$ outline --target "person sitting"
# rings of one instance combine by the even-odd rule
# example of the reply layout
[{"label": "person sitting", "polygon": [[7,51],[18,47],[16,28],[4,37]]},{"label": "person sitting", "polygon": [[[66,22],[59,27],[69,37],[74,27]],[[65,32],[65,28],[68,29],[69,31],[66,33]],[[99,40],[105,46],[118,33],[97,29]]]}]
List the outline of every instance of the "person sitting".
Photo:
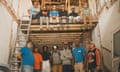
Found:
[{"label": "person sitting", "polygon": [[40,11],[40,25],[43,25],[41,24],[46,22],[48,28],[49,22],[49,12],[46,7],[43,7],[43,10]]},{"label": "person sitting", "polygon": [[58,23],[59,21],[59,13],[56,9],[56,5],[55,7],[54,5],[52,11],[50,11],[50,23]]},{"label": "person sitting", "polygon": [[28,11],[28,13],[31,17],[32,15],[32,19],[37,19],[37,16],[40,11],[40,10],[39,6],[38,8],[39,4],[37,1],[34,1],[33,3],[33,7],[32,5]]},{"label": "person sitting", "polygon": [[75,12],[75,8],[74,7],[70,10],[72,11],[69,15],[69,23],[75,23],[79,21],[80,21],[80,16],[77,15],[79,14]]},{"label": "person sitting", "polygon": [[68,13],[63,6],[62,9],[59,14],[60,19],[60,23],[68,23],[68,19],[67,16],[68,18]]},{"label": "person sitting", "polygon": [[88,4],[86,3],[84,3],[83,8],[81,10],[81,16],[84,22],[85,25],[87,22],[88,19],[91,24],[91,20],[90,9],[88,8]]}]

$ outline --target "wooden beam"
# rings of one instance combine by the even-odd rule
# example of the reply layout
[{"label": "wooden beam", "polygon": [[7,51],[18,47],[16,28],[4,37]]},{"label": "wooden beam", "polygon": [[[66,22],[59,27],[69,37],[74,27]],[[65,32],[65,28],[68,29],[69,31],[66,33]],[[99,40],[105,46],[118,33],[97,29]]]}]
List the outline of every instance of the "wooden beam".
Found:
[{"label": "wooden beam", "polygon": [[74,40],[75,39],[64,39],[62,40],[42,40],[44,41],[37,40],[33,40],[33,42],[38,43],[61,43],[65,41],[66,41],[70,42]]},{"label": "wooden beam", "polygon": [[72,34],[74,35],[70,34],[66,35],[68,34],[64,35],[60,34],[56,35],[43,35],[37,34],[35,35],[31,35],[28,37],[63,37],[70,36],[68,37],[73,36],[80,36],[80,34]]},{"label": "wooden beam", "polygon": [[38,35],[36,36],[41,35],[41,36],[48,35],[67,35],[65,34],[70,35],[79,35],[77,34],[81,35],[83,33],[77,32],[79,33],[70,32],[72,33],[46,33],[48,34],[44,33],[41,33],[37,34],[39,33],[33,34],[28,34],[31,36],[35,36]]},{"label": "wooden beam", "polygon": [[[89,24],[85,25],[77,24],[73,24],[69,25],[64,25],[64,27],[56,25],[49,25],[53,27],[51,28],[46,28],[46,25],[41,26],[39,25],[32,25],[30,28],[31,31],[59,31],[72,30],[84,30],[85,28],[90,29],[92,29],[89,27],[95,27],[97,25],[95,24]],[[40,29],[40,27],[41,27],[41,28]],[[63,30],[63,28],[64,28],[64,29]]]},{"label": "wooden beam", "polygon": [[81,8],[81,0],[79,0],[79,8]]},{"label": "wooden beam", "polygon": [[[32,25],[36,25],[36,24],[39,25],[40,23],[39,19],[35,19],[31,21]],[[93,24],[95,24],[98,23],[98,20],[96,18],[94,18],[91,20]],[[28,20],[24,20],[23,23],[27,23],[28,25],[29,21]],[[77,24],[84,24],[84,22],[83,21],[80,21],[80,23],[77,23]],[[50,23],[49,25],[55,25],[53,23]],[[57,26],[59,24],[60,25],[59,23],[56,23]],[[66,25],[70,25],[70,24],[66,24]],[[72,23],[75,24],[75,23]],[[89,23],[89,22],[88,22]],[[65,24],[64,24],[65,25]]]},{"label": "wooden beam", "polygon": [[70,0],[68,0],[68,14],[70,12],[71,6],[70,4]]},{"label": "wooden beam", "polygon": [[3,4],[3,5],[9,13],[13,18],[13,21],[14,19],[17,23],[18,21],[18,17],[17,16],[11,7],[6,0],[0,0],[1,4]]},{"label": "wooden beam", "polygon": [[51,38],[31,38],[29,39],[38,40],[44,40],[42,41],[47,40],[55,40],[53,39],[58,40],[71,39],[80,38],[80,36],[75,36],[73,37],[59,37],[53,38],[55,37]]}]

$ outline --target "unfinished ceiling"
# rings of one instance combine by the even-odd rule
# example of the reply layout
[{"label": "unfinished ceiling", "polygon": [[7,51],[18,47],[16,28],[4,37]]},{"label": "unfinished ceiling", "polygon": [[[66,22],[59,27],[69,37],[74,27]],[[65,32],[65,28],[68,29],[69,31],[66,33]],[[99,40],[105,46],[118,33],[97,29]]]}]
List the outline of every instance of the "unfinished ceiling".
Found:
[{"label": "unfinished ceiling", "polygon": [[[30,27],[30,33],[29,37],[34,43],[38,45],[49,44],[60,44],[65,41],[72,42],[73,42],[73,40],[77,38],[81,38],[81,35],[86,32],[91,32],[94,28],[96,25],[97,21],[95,20],[91,23],[93,24],[89,24],[89,21],[88,24],[83,24],[83,22],[76,24],[61,24],[63,25],[57,24],[50,24],[48,29],[46,26],[47,25],[44,25],[40,26],[38,21],[32,21],[32,25]],[[24,32],[25,34],[25,31]]]}]

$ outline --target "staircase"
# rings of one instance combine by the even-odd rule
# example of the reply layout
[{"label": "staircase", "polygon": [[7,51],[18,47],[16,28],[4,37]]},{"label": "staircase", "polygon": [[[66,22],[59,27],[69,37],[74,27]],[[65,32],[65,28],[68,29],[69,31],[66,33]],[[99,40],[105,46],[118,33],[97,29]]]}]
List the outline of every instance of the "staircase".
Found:
[{"label": "staircase", "polygon": [[[20,23],[18,27],[17,34],[16,42],[15,43],[14,48],[12,48],[10,58],[10,63],[9,61],[10,65],[9,63],[10,67],[9,65],[10,69],[10,72],[21,72],[21,67],[22,69],[21,64],[21,59],[20,61],[17,57],[17,53],[20,49],[21,47],[25,46],[26,42],[28,39],[30,29],[31,21],[31,17],[26,15],[23,15],[20,21]],[[24,20],[27,20],[29,22],[27,23],[23,23]]]}]

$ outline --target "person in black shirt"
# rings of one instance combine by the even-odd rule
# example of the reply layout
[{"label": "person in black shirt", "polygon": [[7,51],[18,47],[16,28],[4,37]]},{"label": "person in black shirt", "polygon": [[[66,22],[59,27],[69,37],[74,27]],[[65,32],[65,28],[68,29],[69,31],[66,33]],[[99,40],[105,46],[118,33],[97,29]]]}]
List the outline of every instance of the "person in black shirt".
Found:
[{"label": "person in black shirt", "polygon": [[69,22],[72,23],[78,22],[80,20],[80,16],[77,15],[79,14],[75,12],[75,8],[72,8],[71,11],[72,11],[69,15]]},{"label": "person in black shirt", "polygon": [[50,72],[51,71],[50,62],[51,54],[48,50],[48,46],[43,46],[43,50],[42,55],[43,59],[42,72]]},{"label": "person in black shirt", "polygon": [[59,14],[60,22],[61,23],[68,23],[68,13],[63,6],[62,9]]},{"label": "person in black shirt", "polygon": [[48,28],[49,22],[49,17],[48,19],[49,15],[49,12],[46,7],[43,7],[43,10],[40,11],[40,25],[43,25],[41,24],[46,22]]}]

